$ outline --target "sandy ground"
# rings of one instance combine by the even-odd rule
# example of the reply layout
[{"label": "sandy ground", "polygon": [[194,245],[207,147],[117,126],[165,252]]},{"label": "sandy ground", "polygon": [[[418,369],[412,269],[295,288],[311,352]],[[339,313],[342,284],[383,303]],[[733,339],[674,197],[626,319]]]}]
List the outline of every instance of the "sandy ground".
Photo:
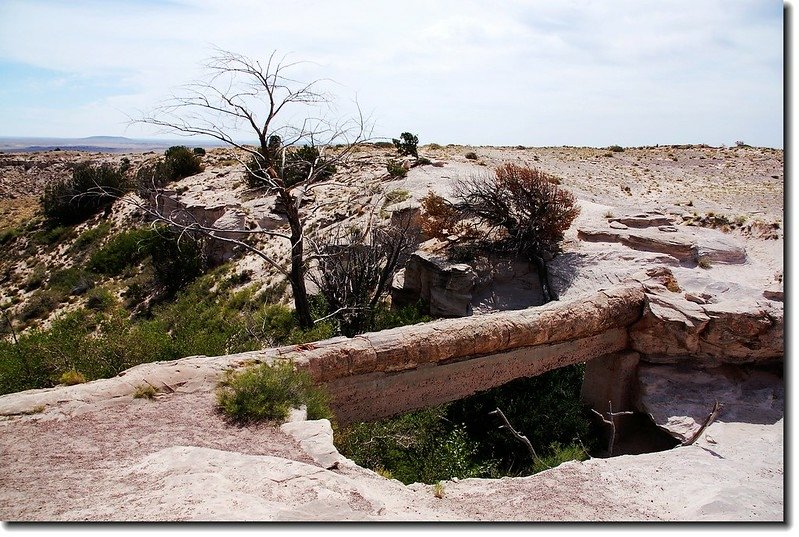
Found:
[{"label": "sandy ground", "polygon": [[[728,423],[720,418],[695,445],[658,453],[573,463],[524,479],[447,481],[444,498],[436,498],[428,485],[407,486],[346,463],[331,471],[321,467],[290,437],[270,426],[240,428],[225,422],[215,410],[211,391],[159,395],[155,401],[116,397],[74,407],[67,413],[52,411],[0,420],[0,520],[555,520],[559,521],[676,520],[783,520],[784,423]],[[675,148],[629,149],[619,153],[589,148],[446,148],[419,152],[434,159],[447,159],[447,166],[414,168],[406,179],[378,182],[383,190],[408,189],[417,200],[431,189],[447,195],[454,178],[489,171],[496,164],[509,161],[538,166],[563,178],[563,185],[578,194],[583,211],[576,225],[599,220],[608,210],[618,214],[652,210],[678,213],[709,212],[781,222],[783,217],[783,152],[756,148]],[[747,245],[748,266],[713,266],[714,278],[761,287],[768,285],[783,268],[783,242],[733,234]],[[577,244],[574,228],[567,235],[566,251],[596,253],[597,248],[623,248],[617,245]],[[18,176],[3,171],[1,182],[11,184]],[[464,158],[469,149],[478,153],[478,162]],[[36,194],[38,183],[22,194]],[[355,195],[345,190],[340,200]],[[372,199],[365,193],[359,203]],[[331,201],[319,193],[319,201]]]},{"label": "sandy ground", "polygon": [[494,480],[474,479],[445,481],[443,498],[436,497],[431,486],[419,484],[405,486],[345,461],[330,471],[316,464],[293,439],[271,426],[235,427],[214,411],[211,392],[161,394],[155,401],[114,398],[81,406],[70,416],[52,412],[7,419],[0,424],[3,466],[0,470],[0,518],[5,521],[268,520],[343,520],[624,521],[783,520],[783,423],[714,423],[696,444],[663,452],[568,463],[532,477]]}]

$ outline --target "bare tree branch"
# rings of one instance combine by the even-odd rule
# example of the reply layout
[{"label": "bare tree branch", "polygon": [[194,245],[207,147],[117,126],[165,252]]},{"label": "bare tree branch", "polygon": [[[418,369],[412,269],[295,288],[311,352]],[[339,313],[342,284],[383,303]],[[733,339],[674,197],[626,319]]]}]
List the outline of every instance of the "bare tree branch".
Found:
[{"label": "bare tree branch", "polygon": [[687,441],[682,442],[682,446],[688,446],[693,444],[709,426],[715,420],[722,409],[722,405],[716,400],[714,406],[710,413],[700,428],[691,438],[686,440]]},{"label": "bare tree branch", "polygon": [[612,402],[608,400],[608,412],[604,415],[592,408],[591,411],[598,416],[605,423],[610,426],[610,435],[608,447],[608,456],[611,457],[613,453],[613,449],[615,441],[616,430],[615,417],[621,415],[630,415],[634,413],[631,411],[613,412],[612,406]]},{"label": "bare tree branch", "polygon": [[498,415],[505,425],[500,426],[500,429],[504,428],[511,432],[514,437],[525,445],[530,453],[533,461],[539,459],[531,443],[527,437],[521,434],[513,428],[502,411],[498,408],[493,411],[489,412],[489,415]]}]

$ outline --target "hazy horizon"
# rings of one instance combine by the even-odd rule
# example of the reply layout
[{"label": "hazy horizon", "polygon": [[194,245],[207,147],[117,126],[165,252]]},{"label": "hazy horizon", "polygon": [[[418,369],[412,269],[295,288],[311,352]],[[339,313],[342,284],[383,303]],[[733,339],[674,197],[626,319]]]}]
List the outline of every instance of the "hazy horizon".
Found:
[{"label": "hazy horizon", "polygon": [[[373,120],[375,137],[392,138],[407,130],[418,134],[421,143],[509,146],[638,146],[684,144],[733,145],[739,140],[755,146],[784,148],[783,3],[771,0],[654,1],[640,0],[505,1],[490,6],[478,1],[407,2],[395,4],[349,0],[332,3],[311,1],[299,6],[283,2],[187,0],[148,0],[140,2],[80,0],[66,4],[52,0],[7,0],[0,7],[0,133],[4,137],[76,138],[95,136],[123,136],[136,139],[173,139],[177,136],[128,122],[151,109],[182,85],[202,77],[201,64],[217,47],[261,59],[275,49],[295,60],[308,60],[296,74],[301,79],[330,78],[343,116],[355,98]],[[235,138],[253,138],[242,130]]]}]

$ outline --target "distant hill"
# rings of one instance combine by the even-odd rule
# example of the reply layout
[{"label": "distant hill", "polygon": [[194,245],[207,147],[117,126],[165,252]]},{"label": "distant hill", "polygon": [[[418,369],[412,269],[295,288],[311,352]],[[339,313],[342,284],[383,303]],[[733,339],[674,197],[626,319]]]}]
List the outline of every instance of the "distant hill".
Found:
[{"label": "distant hill", "polygon": [[80,138],[11,137],[0,137],[0,152],[40,152],[60,150],[69,151],[99,152],[112,153],[124,153],[154,151],[162,151],[172,146],[183,145],[190,147],[202,147],[207,148],[225,146],[219,141],[186,139],[176,140],[135,139],[118,136],[91,136]]}]

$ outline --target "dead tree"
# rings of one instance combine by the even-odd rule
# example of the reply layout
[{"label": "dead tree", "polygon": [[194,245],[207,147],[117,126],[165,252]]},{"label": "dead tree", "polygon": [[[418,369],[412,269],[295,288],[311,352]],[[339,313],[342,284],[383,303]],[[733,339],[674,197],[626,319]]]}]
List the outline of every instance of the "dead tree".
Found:
[{"label": "dead tree", "polygon": [[609,411],[604,415],[592,408],[591,411],[595,413],[602,421],[610,427],[610,434],[608,446],[608,456],[611,457],[613,453],[613,449],[615,441],[616,430],[615,419],[616,416],[625,415],[633,415],[632,411],[613,412],[612,406],[612,402],[608,401]]},{"label": "dead tree", "polygon": [[[288,240],[291,250],[290,269],[286,273],[290,283],[297,316],[301,327],[308,328],[313,325],[305,282],[306,271],[304,222],[299,212],[304,195],[324,183],[332,167],[348,158],[356,146],[367,139],[368,133],[367,121],[358,108],[352,119],[342,121],[329,119],[333,98],[321,88],[323,80],[315,80],[309,83],[299,82],[289,77],[289,71],[298,66],[300,62],[288,62],[273,51],[264,63],[232,52],[218,50],[206,65],[208,75],[206,79],[185,86],[181,94],[173,97],[136,122],[157,126],[168,132],[191,136],[195,135],[213,138],[235,148],[246,158],[238,158],[249,175],[259,178],[266,194],[275,196],[286,215],[289,229],[287,233],[267,233]],[[313,157],[302,163],[303,177],[296,177],[296,167],[286,166],[292,153],[302,144],[314,148]],[[157,214],[157,218],[175,227],[210,234],[216,231],[206,226],[183,223],[169,215]],[[253,147],[238,141],[242,127],[250,136],[255,135],[259,145]],[[278,263],[263,252],[255,251],[269,264],[276,267]],[[233,241],[251,251],[256,250],[241,241]],[[245,234],[253,232],[242,229],[235,232]]]},{"label": "dead tree", "polygon": [[394,225],[373,225],[370,221],[364,229],[356,226],[338,227],[336,232],[327,234],[326,238],[314,243],[317,266],[309,275],[317,286],[332,311],[331,315],[339,318],[344,335],[353,336],[368,326],[374,312],[397,271],[405,262],[417,243],[418,230],[412,229],[412,222],[409,218]]}]

